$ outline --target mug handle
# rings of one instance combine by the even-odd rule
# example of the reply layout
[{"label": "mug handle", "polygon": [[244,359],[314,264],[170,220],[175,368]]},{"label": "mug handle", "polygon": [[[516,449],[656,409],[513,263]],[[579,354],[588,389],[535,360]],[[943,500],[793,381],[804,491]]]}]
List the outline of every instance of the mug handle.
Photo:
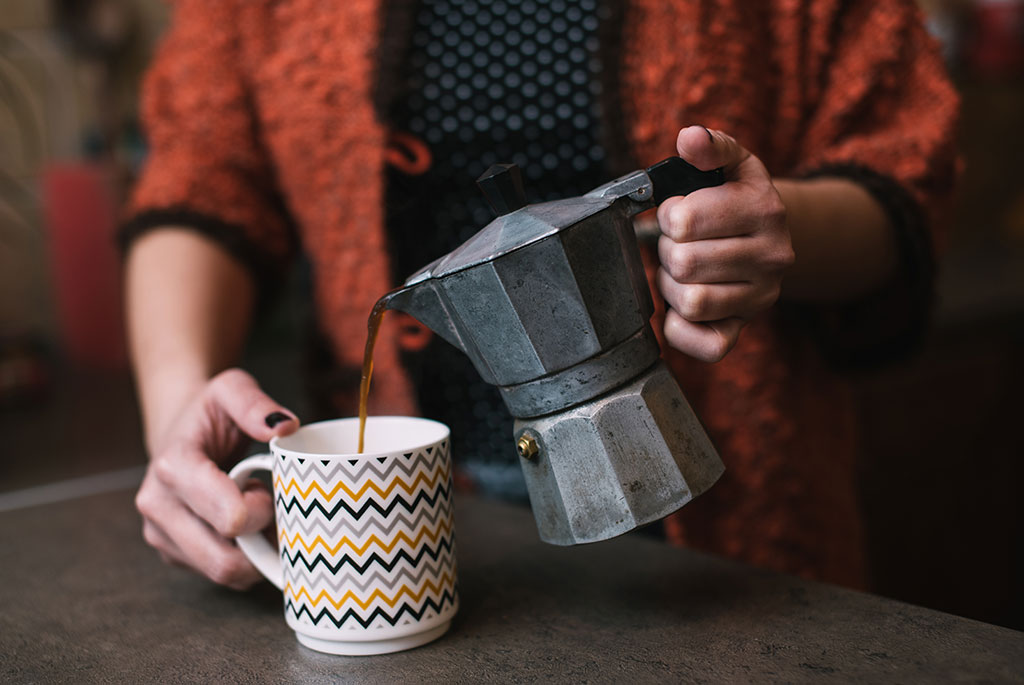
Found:
[{"label": "mug handle", "polygon": [[[256,568],[271,582],[279,589],[283,589],[283,571],[279,556],[277,552],[260,532],[239,535],[235,540],[239,548]],[[274,459],[272,454],[261,454],[251,456],[241,461],[231,469],[229,476],[240,488],[244,487],[248,479],[254,472],[264,470],[272,473]]]}]

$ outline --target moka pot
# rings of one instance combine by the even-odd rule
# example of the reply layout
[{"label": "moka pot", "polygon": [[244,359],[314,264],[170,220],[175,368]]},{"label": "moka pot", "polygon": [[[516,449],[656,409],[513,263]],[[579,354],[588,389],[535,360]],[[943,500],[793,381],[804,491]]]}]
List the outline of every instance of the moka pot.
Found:
[{"label": "moka pot", "polygon": [[519,169],[512,165],[494,165],[477,181],[499,216],[465,243],[416,272],[389,298],[386,308],[405,311],[467,354],[484,380],[497,386],[515,421],[512,439],[519,455],[540,537],[548,543],[566,545],[604,540],[667,516],[709,488],[725,470],[712,444],[663,361],[650,322],[654,306],[633,229],[632,216],[665,200],[724,182],[721,169],[703,173],[676,156],[598,187],[584,196],[526,206]]}]

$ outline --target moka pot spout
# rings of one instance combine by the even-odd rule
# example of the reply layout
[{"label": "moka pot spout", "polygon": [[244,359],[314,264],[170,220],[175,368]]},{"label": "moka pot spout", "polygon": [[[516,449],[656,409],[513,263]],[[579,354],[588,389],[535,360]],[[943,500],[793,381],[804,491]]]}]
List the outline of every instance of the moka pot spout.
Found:
[{"label": "moka pot spout", "polygon": [[408,279],[404,285],[388,294],[385,299],[385,308],[404,312],[412,316],[442,338],[465,353],[466,348],[439,291],[437,282],[430,274],[430,269],[442,260],[439,259],[419,271]]}]

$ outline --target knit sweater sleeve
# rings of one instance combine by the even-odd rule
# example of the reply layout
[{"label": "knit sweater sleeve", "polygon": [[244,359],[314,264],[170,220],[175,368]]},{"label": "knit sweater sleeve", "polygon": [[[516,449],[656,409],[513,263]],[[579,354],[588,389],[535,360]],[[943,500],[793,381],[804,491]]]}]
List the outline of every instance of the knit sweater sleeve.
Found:
[{"label": "knit sweater sleeve", "polygon": [[920,11],[912,0],[849,0],[835,3],[809,3],[803,46],[807,113],[794,167],[796,176],[842,176],[861,184],[885,209],[894,228],[901,261],[900,273],[881,290],[857,302],[813,310],[812,319],[829,355],[842,364],[872,363],[898,357],[916,347],[926,330],[932,301],[937,247],[942,245],[943,213],[951,197],[958,164],[954,141],[959,101],[944,68],[938,45],[926,32]]},{"label": "knit sweater sleeve", "polygon": [[124,248],[140,235],[159,226],[184,226],[210,237],[251,269],[258,282],[280,269],[294,246],[288,214],[276,189],[273,168],[261,139],[239,54],[240,42],[231,1],[181,0],[176,5],[171,26],[146,77],[141,102],[142,116],[149,146],[148,156],[130,201],[127,220],[118,235]]},{"label": "knit sweater sleeve", "polygon": [[929,215],[938,208],[951,190],[956,170],[956,155],[953,143],[959,100],[946,74],[937,42],[926,32],[920,10],[913,0],[851,0],[834,4],[835,14],[809,23],[812,27],[805,40],[808,77],[804,80],[811,106],[800,146],[799,163],[805,171],[826,166],[852,165],[868,168],[899,183]]}]

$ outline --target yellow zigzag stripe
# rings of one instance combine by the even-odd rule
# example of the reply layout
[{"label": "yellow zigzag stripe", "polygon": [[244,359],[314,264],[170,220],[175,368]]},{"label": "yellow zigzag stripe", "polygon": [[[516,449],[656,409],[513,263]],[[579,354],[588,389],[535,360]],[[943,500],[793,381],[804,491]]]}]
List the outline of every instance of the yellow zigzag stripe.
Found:
[{"label": "yellow zigzag stripe", "polygon": [[414,539],[410,539],[404,531],[400,531],[390,542],[386,543],[375,535],[371,535],[364,545],[357,547],[348,537],[342,537],[335,547],[330,547],[326,541],[318,534],[312,542],[308,543],[302,539],[301,534],[297,532],[290,540],[283,529],[279,534],[279,541],[283,541],[290,548],[294,548],[297,542],[310,554],[319,545],[323,547],[332,555],[338,554],[342,547],[347,546],[358,555],[362,555],[373,545],[377,545],[386,552],[391,552],[402,539],[414,548],[426,537],[436,544],[440,536],[451,532],[452,526],[451,520],[440,522],[436,531],[432,531],[424,525]]},{"label": "yellow zigzag stripe", "polygon": [[440,595],[444,589],[453,587],[454,578],[446,572],[441,578],[439,584],[435,585],[431,580],[427,580],[423,587],[418,593],[414,593],[411,588],[403,584],[394,597],[388,597],[382,589],[377,589],[364,601],[360,600],[350,589],[339,600],[335,600],[324,589],[313,599],[304,587],[296,593],[290,582],[285,585],[285,592],[291,595],[292,599],[297,601],[304,596],[314,608],[323,600],[327,600],[336,610],[340,610],[347,602],[352,601],[365,611],[376,599],[380,599],[393,609],[397,603],[404,595],[408,595],[413,602],[419,602],[428,590],[436,595]]},{"label": "yellow zigzag stripe", "polygon": [[328,492],[323,489],[319,483],[315,481],[306,488],[302,489],[294,478],[284,483],[280,476],[275,476],[274,483],[275,489],[279,489],[285,496],[294,488],[305,500],[315,489],[325,499],[330,502],[341,489],[351,498],[358,501],[370,488],[381,498],[387,498],[395,488],[399,486],[409,495],[416,491],[418,485],[422,483],[426,484],[428,488],[432,488],[442,480],[447,481],[449,477],[449,468],[444,468],[436,471],[429,480],[425,474],[421,472],[412,483],[408,484],[399,477],[395,477],[383,491],[374,481],[369,480],[357,491],[352,491],[345,482],[340,482]]}]

